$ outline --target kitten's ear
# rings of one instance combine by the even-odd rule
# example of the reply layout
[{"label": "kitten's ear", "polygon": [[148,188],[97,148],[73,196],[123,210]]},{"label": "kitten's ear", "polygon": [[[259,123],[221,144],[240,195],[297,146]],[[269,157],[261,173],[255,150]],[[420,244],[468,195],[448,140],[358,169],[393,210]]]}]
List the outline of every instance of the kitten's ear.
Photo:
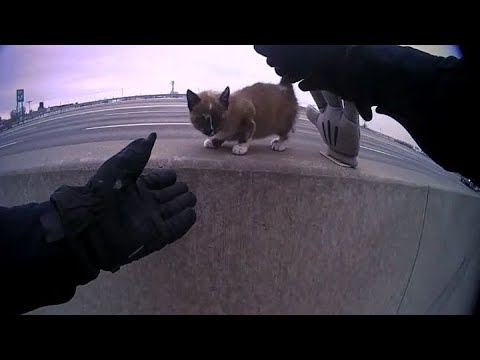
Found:
[{"label": "kitten's ear", "polygon": [[219,98],[219,102],[226,108],[228,108],[229,104],[230,90],[228,86],[227,86],[220,96]]},{"label": "kitten's ear", "polygon": [[189,89],[188,89],[186,93],[188,105],[189,110],[192,111],[193,107],[201,101],[200,97]]}]

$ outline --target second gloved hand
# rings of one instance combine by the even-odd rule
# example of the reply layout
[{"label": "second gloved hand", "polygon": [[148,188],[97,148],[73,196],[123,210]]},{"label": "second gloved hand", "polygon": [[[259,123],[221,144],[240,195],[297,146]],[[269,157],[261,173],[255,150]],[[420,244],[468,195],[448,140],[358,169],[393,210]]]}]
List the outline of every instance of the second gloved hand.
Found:
[{"label": "second gloved hand", "polygon": [[371,91],[370,80],[365,75],[365,62],[362,62],[364,47],[356,45],[254,45],[256,52],[266,57],[268,65],[275,68],[276,73],[280,76],[285,76],[293,83],[300,81],[299,88],[304,91],[325,90],[336,94],[345,100],[354,102],[358,111],[364,120],[369,121],[373,118],[371,107],[375,105]]},{"label": "second gloved hand", "polygon": [[352,167],[356,167],[358,163],[357,157],[359,153],[360,145],[360,139],[359,116],[354,104],[347,101],[343,104],[342,100],[336,95],[326,91],[312,91],[311,93],[319,109],[317,110],[311,106],[308,107],[306,113],[307,117],[317,128],[328,147],[328,155],[339,161]]},{"label": "second gloved hand", "polygon": [[155,170],[148,174],[141,175],[149,159],[157,135],[153,133],[146,139],[137,139],[103,164],[84,187],[63,186],[51,195],[51,200],[59,214],[65,235],[63,239],[77,264],[79,283],[87,283],[98,275],[99,270],[116,271],[122,266],[160,249],[185,235],[196,221],[196,214],[193,208],[196,203],[196,198],[185,183],[176,182],[176,173],[172,170]]}]

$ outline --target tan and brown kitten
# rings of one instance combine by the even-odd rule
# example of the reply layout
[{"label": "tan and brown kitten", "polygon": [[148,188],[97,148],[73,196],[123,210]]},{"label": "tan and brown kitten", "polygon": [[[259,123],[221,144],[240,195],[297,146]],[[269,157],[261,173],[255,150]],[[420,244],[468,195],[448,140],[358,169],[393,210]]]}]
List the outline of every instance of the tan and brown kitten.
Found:
[{"label": "tan and brown kitten", "polygon": [[242,155],[247,153],[251,140],[262,138],[272,135],[279,135],[271,143],[271,148],[276,151],[285,151],[289,132],[293,130],[298,110],[298,102],[292,85],[287,79],[282,79],[279,84],[257,83],[230,94],[229,86],[221,93],[206,91],[197,94],[187,89],[187,99],[191,122],[194,127],[208,137],[204,142],[204,146],[208,148],[218,148],[226,141],[236,141],[237,143],[232,150],[233,154]]}]

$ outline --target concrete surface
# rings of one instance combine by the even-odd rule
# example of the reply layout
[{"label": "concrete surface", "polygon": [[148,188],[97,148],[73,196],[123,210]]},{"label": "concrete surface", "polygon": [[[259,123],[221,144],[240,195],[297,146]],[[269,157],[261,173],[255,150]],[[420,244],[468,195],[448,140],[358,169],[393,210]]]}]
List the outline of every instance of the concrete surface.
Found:
[{"label": "concrete surface", "polygon": [[[471,310],[480,262],[478,255],[480,227],[475,221],[480,206],[479,197],[472,191],[451,179],[365,159],[357,170],[340,168],[307,148],[295,146],[284,153],[276,153],[261,145],[256,146],[248,157],[234,157],[227,147],[217,151],[203,148],[199,142],[173,140],[158,140],[147,168],[172,167],[178,170],[179,180],[186,181],[198,197],[198,222],[184,238],[164,250],[123,268],[116,274],[102,273],[99,280],[78,289],[75,298],[67,304],[36,310],[34,314],[326,314],[467,313]],[[125,140],[63,146],[0,156],[0,205],[8,206],[47,199],[50,193],[62,184],[82,185],[100,163],[129,142]]]},{"label": "concrete surface", "polygon": [[[429,189],[425,223],[420,243],[418,257],[413,271],[411,280],[400,309],[400,313],[404,314],[419,313],[434,313],[438,312],[453,313],[461,312],[473,305],[472,301],[475,297],[476,286],[461,291],[465,296],[449,303],[449,297],[456,295],[455,287],[460,287],[470,269],[478,268],[480,245],[480,223],[479,219],[480,209],[480,203],[477,198],[447,192],[434,189]],[[470,284],[480,284],[480,271],[473,271],[469,279]]]}]

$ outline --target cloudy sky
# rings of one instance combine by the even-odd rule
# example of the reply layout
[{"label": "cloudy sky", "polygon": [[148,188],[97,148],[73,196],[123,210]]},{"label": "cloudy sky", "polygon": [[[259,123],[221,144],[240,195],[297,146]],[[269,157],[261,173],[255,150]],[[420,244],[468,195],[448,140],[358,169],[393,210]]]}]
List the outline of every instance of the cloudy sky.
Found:
[{"label": "cloudy sky", "polygon": [[[175,80],[175,89],[182,94],[189,88],[195,91],[206,89],[214,89],[221,90],[228,85],[234,90],[258,81],[277,82],[279,77],[265,62],[265,58],[255,52],[252,45],[210,45],[106,46],[77,46],[42,45],[38,46],[0,46],[0,116],[7,119],[11,110],[15,108],[15,91],[20,88],[25,89],[25,101],[31,100],[31,109],[37,109],[40,100],[48,106],[106,98],[123,95],[162,93],[170,91],[169,81]],[[395,121],[385,116],[375,115],[370,127],[406,141],[413,142],[407,132]],[[455,46],[443,45],[410,45],[437,55],[459,55]],[[301,104],[314,104],[310,95],[295,88]]]}]

